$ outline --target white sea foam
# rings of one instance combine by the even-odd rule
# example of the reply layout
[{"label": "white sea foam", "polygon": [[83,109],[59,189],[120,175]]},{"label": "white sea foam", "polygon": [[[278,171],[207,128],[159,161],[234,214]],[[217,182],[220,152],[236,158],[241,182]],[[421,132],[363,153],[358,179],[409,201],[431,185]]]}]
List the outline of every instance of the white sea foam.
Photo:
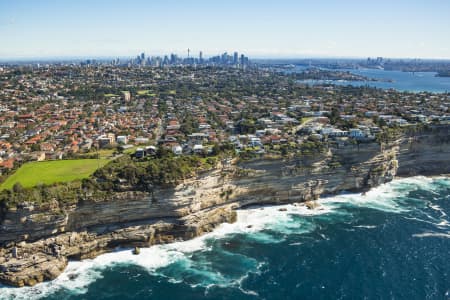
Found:
[{"label": "white sea foam", "polygon": [[[150,272],[155,273],[160,268],[176,263],[192,272],[196,272],[202,277],[209,278],[205,286],[224,285],[235,285],[239,288],[244,277],[248,276],[248,272],[238,278],[226,278],[213,270],[197,268],[190,259],[191,254],[198,251],[209,251],[208,239],[220,239],[231,234],[245,234],[249,233],[248,237],[253,238],[261,242],[279,242],[278,237],[282,240],[284,234],[310,232],[315,230],[314,218],[323,215],[329,216],[336,215],[348,215],[344,208],[348,206],[365,207],[388,212],[399,213],[407,211],[408,207],[398,201],[398,197],[410,191],[418,189],[433,190],[433,179],[419,176],[410,178],[396,180],[391,183],[382,185],[364,194],[347,194],[324,198],[319,201],[321,207],[311,210],[303,205],[289,205],[266,207],[259,207],[237,211],[237,222],[230,224],[222,224],[212,232],[192,240],[164,245],[158,245],[142,249],[140,255],[132,255],[130,249],[124,249],[99,256],[95,259],[85,260],[81,262],[70,262],[63,274],[51,282],[42,283],[33,287],[15,288],[4,287],[0,289],[0,299],[38,299],[52,294],[58,290],[67,290],[76,295],[86,293],[88,285],[102,277],[102,269],[115,264],[131,264],[141,266]],[[418,237],[450,237],[450,234],[436,233],[421,233],[413,236]],[[441,212],[442,218],[446,216],[440,207],[432,204],[430,208]],[[447,220],[441,219],[439,225],[448,226]],[[179,282],[183,278],[168,278],[174,282]],[[274,235],[266,232],[267,230],[282,233]],[[361,225],[359,227],[375,228],[371,225]],[[257,272],[262,265],[258,265],[252,272]]]},{"label": "white sea foam", "polygon": [[[427,213],[420,211],[417,213],[425,217],[424,219],[419,218],[415,217],[410,217],[404,216],[404,218],[430,224],[440,228],[445,228],[450,227],[450,223],[448,219],[448,216],[440,206],[430,201],[428,201],[427,207],[439,213],[439,216],[434,216],[433,214]],[[437,199],[433,199],[433,201],[435,200]]]},{"label": "white sea foam", "polygon": [[441,222],[437,224],[437,226],[442,227],[450,227],[450,222],[446,220],[441,220]]},{"label": "white sea foam", "polygon": [[435,204],[430,204],[429,207],[434,210],[440,212],[442,217],[448,216],[447,215],[439,205]]},{"label": "white sea foam", "polygon": [[383,211],[397,213],[406,212],[407,208],[398,203],[395,199],[398,195],[398,193],[392,186],[388,185],[383,185],[368,192],[364,194],[345,194],[323,199],[320,202],[321,204],[331,210],[335,210],[340,208],[342,206],[349,206],[364,207]]},{"label": "white sea foam", "polygon": [[96,263],[92,260],[87,260],[82,262],[74,262],[70,263],[64,272],[56,279],[51,282],[42,283],[32,287],[15,288],[5,287],[0,290],[0,299],[18,299],[22,300],[35,299],[40,299],[59,290],[63,289],[70,290],[72,294],[82,294],[87,291],[86,287],[92,282],[102,277],[100,270],[96,269]]},{"label": "white sea foam", "polygon": [[360,228],[373,229],[378,227],[374,225],[373,225],[359,225],[355,226],[352,226],[356,228]]},{"label": "white sea foam", "polygon": [[[369,208],[394,213],[402,213],[410,210],[410,208],[399,199],[407,193],[420,189],[430,192],[435,192],[435,187],[434,182],[437,180],[449,181],[442,177],[431,177],[418,176],[413,177],[397,179],[389,183],[383,184],[370,190],[366,193],[350,194],[344,194],[323,199],[319,202],[324,206],[332,210],[336,210],[341,205],[349,205]],[[440,209],[438,206],[434,206],[435,209]],[[441,210],[439,211],[444,214],[446,214]],[[424,203],[422,199],[420,203]],[[411,201],[415,199],[408,199]]]},{"label": "white sea foam", "polygon": [[328,207],[322,207],[311,210],[304,205],[299,205],[287,204],[289,205],[262,207],[243,210],[238,210],[238,222],[231,224],[225,224],[219,227],[212,235],[218,234],[241,233],[258,232],[269,227],[274,229],[274,225],[281,224],[287,227],[292,226],[296,227],[296,224],[292,224],[293,216],[297,215],[300,216],[315,216],[330,213],[331,209]]},{"label": "white sea foam", "polygon": [[414,234],[412,235],[413,237],[424,238],[430,237],[445,238],[450,238],[450,233],[441,233],[431,232],[427,232],[425,233]]},{"label": "white sea foam", "polygon": [[81,261],[75,261],[69,262],[68,266],[64,272],[57,278],[50,282],[44,282],[33,287],[15,288],[6,287],[0,290],[0,299],[39,299],[62,289],[70,290],[74,294],[84,294],[88,285],[102,277],[101,273],[103,268],[117,264],[132,264],[141,266],[152,272],[161,267],[166,266],[185,257],[183,251],[194,251],[201,248],[201,243],[195,244],[195,240],[184,243],[184,242],[167,245],[160,245],[148,248],[141,249],[141,255],[133,255],[129,249],[124,249],[101,255],[93,259],[89,259]]}]

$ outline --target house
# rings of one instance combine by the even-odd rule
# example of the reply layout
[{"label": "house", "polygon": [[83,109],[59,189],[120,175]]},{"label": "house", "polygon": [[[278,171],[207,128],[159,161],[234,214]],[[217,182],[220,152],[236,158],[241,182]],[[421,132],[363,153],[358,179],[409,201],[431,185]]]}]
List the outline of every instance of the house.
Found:
[{"label": "house", "polygon": [[86,151],[88,151],[92,148],[93,142],[93,140],[91,139],[87,139],[83,142],[85,143],[82,143],[81,148],[82,149]]},{"label": "house", "polygon": [[349,132],[348,131],[344,131],[339,129],[335,129],[331,131],[328,135],[331,137],[344,137],[348,136]]},{"label": "house", "polygon": [[359,138],[364,137],[364,134],[362,130],[360,129],[355,128],[351,128],[349,131],[349,136],[355,138]]},{"label": "house", "polygon": [[135,144],[145,144],[149,143],[149,138],[139,137],[138,136],[135,140]]},{"label": "house", "polygon": [[49,152],[54,152],[55,146],[50,143],[41,143],[40,148],[42,151]]},{"label": "house", "polygon": [[271,136],[270,137],[270,142],[273,144],[279,144],[281,142],[281,138],[282,137],[273,135]]},{"label": "house", "polygon": [[354,115],[341,115],[341,118],[345,121],[351,121],[356,119],[356,116]]},{"label": "house", "polygon": [[122,97],[125,102],[127,102],[131,101],[131,93],[128,91],[122,91]]},{"label": "house", "polygon": [[182,153],[182,147],[179,145],[174,146],[172,148],[172,152],[176,155],[181,155]]},{"label": "house", "polygon": [[260,138],[256,137],[251,137],[249,142],[248,146],[253,147],[263,147],[262,143]]},{"label": "house", "polygon": [[110,139],[105,136],[100,136],[97,140],[99,147],[99,148],[103,148],[111,144],[111,143]]},{"label": "house", "polygon": [[204,139],[208,139],[209,135],[206,133],[193,133],[189,135],[188,136],[190,141],[194,143],[202,143]]},{"label": "house", "polygon": [[10,158],[5,160],[4,160],[0,162],[0,169],[4,168],[5,169],[13,169],[14,165],[14,160],[15,162],[14,158]]},{"label": "house", "polygon": [[204,148],[203,145],[197,144],[198,145],[194,145],[193,150],[194,153],[198,154],[202,154],[204,152]]},{"label": "house", "polygon": [[407,125],[408,123],[409,122],[402,118],[393,118],[388,121],[389,126],[390,125],[398,125],[402,126],[403,125]]},{"label": "house", "polygon": [[179,130],[181,127],[178,121],[176,120],[170,120],[168,125],[166,129],[169,130]]},{"label": "house", "polygon": [[157,148],[154,146],[149,146],[145,148],[145,152],[149,155],[156,155],[157,151]]},{"label": "house", "polygon": [[146,156],[146,151],[142,148],[137,148],[134,154],[135,157],[138,158],[142,158]]},{"label": "house", "polygon": [[258,137],[264,136],[266,132],[266,130],[256,130],[255,135]]},{"label": "house", "polygon": [[117,143],[122,144],[127,144],[128,142],[128,137],[126,136],[120,135],[122,136],[117,136]]},{"label": "house", "polygon": [[367,111],[363,114],[367,117],[371,117],[378,116],[379,113],[376,111]]},{"label": "house", "polygon": [[43,161],[46,159],[46,155],[45,152],[37,152],[32,155],[32,159],[36,161]]},{"label": "house", "polygon": [[333,127],[323,127],[320,131],[321,134],[326,135],[331,135],[329,134],[335,130],[335,128]]}]

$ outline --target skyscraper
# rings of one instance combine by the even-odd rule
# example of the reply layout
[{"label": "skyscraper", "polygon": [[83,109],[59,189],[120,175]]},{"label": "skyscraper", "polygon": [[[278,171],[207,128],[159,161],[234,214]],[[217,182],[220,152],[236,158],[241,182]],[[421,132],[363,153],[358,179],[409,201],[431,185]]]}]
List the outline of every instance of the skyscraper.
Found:
[{"label": "skyscraper", "polygon": [[238,63],[238,52],[234,52],[233,63],[233,64],[237,65]]},{"label": "skyscraper", "polygon": [[226,52],[222,54],[221,59],[221,63],[225,64],[227,63],[228,53]]},{"label": "skyscraper", "polygon": [[170,64],[175,64],[177,60],[177,56],[176,55],[172,53],[170,56]]}]

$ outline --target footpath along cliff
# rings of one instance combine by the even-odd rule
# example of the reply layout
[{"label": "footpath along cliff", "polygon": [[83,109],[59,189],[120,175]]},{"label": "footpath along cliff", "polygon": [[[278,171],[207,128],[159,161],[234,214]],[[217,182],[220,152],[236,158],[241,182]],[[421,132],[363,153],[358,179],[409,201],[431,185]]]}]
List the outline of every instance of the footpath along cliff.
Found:
[{"label": "footpath along cliff", "polygon": [[427,175],[437,175],[450,173],[450,161],[449,126],[432,131],[403,137],[382,147],[376,143],[356,145],[336,146],[321,154],[287,159],[270,159],[256,160],[236,165],[219,165],[210,171],[171,187],[154,187],[151,192],[134,191],[118,192],[106,198],[82,195],[77,203],[65,204],[55,200],[37,205],[25,201],[14,207],[3,207],[0,216],[0,282],[16,286],[33,285],[39,282],[56,278],[66,267],[68,259],[78,259],[91,258],[120,246],[135,246],[144,247],[156,244],[190,239],[212,230],[221,223],[236,221],[235,209],[253,205],[283,204],[303,202],[317,199],[322,195],[338,193],[344,191],[363,191],[392,180],[396,175],[407,176],[422,174]]}]

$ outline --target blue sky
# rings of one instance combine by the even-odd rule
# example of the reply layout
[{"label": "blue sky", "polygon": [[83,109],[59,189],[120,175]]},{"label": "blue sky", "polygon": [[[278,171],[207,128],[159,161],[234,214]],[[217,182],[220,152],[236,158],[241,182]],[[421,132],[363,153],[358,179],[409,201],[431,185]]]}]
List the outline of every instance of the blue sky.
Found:
[{"label": "blue sky", "polygon": [[201,50],[207,55],[237,50],[253,57],[365,57],[371,56],[439,58],[450,58],[450,0],[310,0],[278,0],[274,1],[238,0],[217,1],[213,0],[129,0],[121,1],[107,0],[0,0],[0,58],[20,57],[75,56],[111,56],[134,55],[141,52],[153,55],[173,52],[184,55],[188,47],[194,54]]}]

